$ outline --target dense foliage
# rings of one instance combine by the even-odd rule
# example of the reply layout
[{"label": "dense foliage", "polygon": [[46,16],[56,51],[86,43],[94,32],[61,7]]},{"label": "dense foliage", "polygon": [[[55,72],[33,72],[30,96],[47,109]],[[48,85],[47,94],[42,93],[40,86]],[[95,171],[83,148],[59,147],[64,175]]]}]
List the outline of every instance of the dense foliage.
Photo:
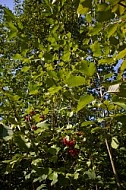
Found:
[{"label": "dense foliage", "polygon": [[126,62],[125,58],[126,52],[126,3],[122,0],[68,0],[24,0],[23,5],[18,1],[15,1],[15,14],[7,8],[0,6],[1,12],[0,42],[1,46],[0,53],[0,99],[1,97],[0,110],[0,187],[5,190],[26,190],[54,189],[71,190],[126,189],[126,150],[125,146],[126,142],[126,130],[125,126],[126,106],[126,87],[125,78]]}]

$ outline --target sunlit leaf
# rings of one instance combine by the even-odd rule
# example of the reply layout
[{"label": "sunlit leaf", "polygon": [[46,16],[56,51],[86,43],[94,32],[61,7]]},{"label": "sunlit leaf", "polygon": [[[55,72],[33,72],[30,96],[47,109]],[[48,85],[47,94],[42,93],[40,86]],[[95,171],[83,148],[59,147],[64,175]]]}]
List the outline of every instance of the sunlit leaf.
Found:
[{"label": "sunlit leaf", "polygon": [[110,26],[107,31],[108,35],[108,38],[114,34],[115,34],[116,29],[117,31],[118,24],[117,23],[115,24],[110,25]]},{"label": "sunlit leaf", "polygon": [[124,50],[120,51],[116,58],[119,59],[120,59],[126,56],[126,47]]},{"label": "sunlit leaf", "polygon": [[85,75],[91,77],[95,72],[96,68],[94,63],[87,61],[81,61],[83,62],[79,63],[79,71]]},{"label": "sunlit leaf", "polygon": [[68,84],[68,86],[73,87],[77,87],[85,84],[85,78],[81,76],[72,76],[66,80],[66,84]]},{"label": "sunlit leaf", "polygon": [[114,104],[119,106],[126,110],[126,104],[125,103],[117,102],[113,102]]},{"label": "sunlit leaf", "polygon": [[92,1],[90,0],[85,0],[80,4],[79,5],[77,11],[79,14],[85,14],[86,13],[91,9],[92,5]]},{"label": "sunlit leaf", "polygon": [[120,67],[121,71],[124,71],[126,68],[126,61],[125,59],[121,65],[121,69]]},{"label": "sunlit leaf", "polygon": [[29,66],[26,66],[22,67],[22,72],[26,72],[31,68]]},{"label": "sunlit leaf", "polygon": [[53,173],[49,175],[49,179],[53,182],[51,182],[51,186],[53,186],[56,182],[57,184],[58,179],[58,175],[57,172],[54,171]]},{"label": "sunlit leaf", "polygon": [[85,121],[80,125],[83,126],[93,125],[95,123],[92,121]]},{"label": "sunlit leaf", "polygon": [[22,55],[20,54],[15,54],[13,57],[14,60],[22,60]]},{"label": "sunlit leaf", "polygon": [[117,149],[119,147],[119,143],[116,137],[112,137],[111,146],[113,149]]},{"label": "sunlit leaf", "polygon": [[54,86],[48,89],[50,95],[53,95],[61,90],[63,88],[60,86]]}]

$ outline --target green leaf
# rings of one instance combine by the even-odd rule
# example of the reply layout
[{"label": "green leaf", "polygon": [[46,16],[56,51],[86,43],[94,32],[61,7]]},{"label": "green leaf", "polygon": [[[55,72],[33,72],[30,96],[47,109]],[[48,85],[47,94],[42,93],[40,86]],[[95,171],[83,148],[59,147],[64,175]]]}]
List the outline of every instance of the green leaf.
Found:
[{"label": "green leaf", "polygon": [[47,52],[46,52],[43,57],[46,59],[44,60],[46,60],[49,61],[47,60],[52,61],[53,59],[53,55]]},{"label": "green leaf", "polygon": [[8,22],[10,23],[7,23],[8,27],[11,31],[15,32],[19,31],[17,29],[12,22]]},{"label": "green leaf", "polygon": [[44,131],[48,130],[49,128],[49,124],[46,123],[46,121],[42,121],[44,122],[39,122],[36,126],[39,128],[33,132],[36,134],[41,133]]},{"label": "green leaf", "polygon": [[124,71],[126,68],[126,61],[125,59],[121,65],[121,69],[120,67],[121,71]]},{"label": "green leaf", "polygon": [[104,3],[100,3],[102,4],[97,4],[97,10],[98,12],[105,11],[108,6],[108,4]]},{"label": "green leaf", "polygon": [[119,143],[116,137],[112,137],[111,146],[113,149],[117,149],[119,145]]},{"label": "green leaf", "polygon": [[117,31],[118,24],[116,23],[111,25],[110,26],[107,31],[108,35],[108,38],[112,36],[114,34],[115,34],[116,29]]},{"label": "green leaf", "polygon": [[126,104],[125,103],[117,102],[113,102],[114,104],[119,106],[126,110]]},{"label": "green leaf", "polygon": [[40,184],[42,185],[38,186],[36,190],[48,190],[46,188],[46,184]]},{"label": "green leaf", "polygon": [[14,60],[22,60],[22,55],[20,54],[15,54],[13,57]]},{"label": "green leaf", "polygon": [[80,64],[79,62],[79,69],[78,70],[85,75],[89,77],[91,77],[95,72],[96,68],[94,63],[87,61],[83,60]]},{"label": "green leaf", "polygon": [[54,145],[52,145],[48,150],[49,153],[56,156],[58,153],[60,149],[58,146]]},{"label": "green leaf", "polygon": [[11,31],[10,33],[9,31],[8,38],[10,40],[13,38],[17,36],[17,32],[13,31]]},{"label": "green leaf", "polygon": [[79,101],[77,107],[77,111],[76,109],[77,112],[84,108],[84,107],[94,100],[94,97],[91,95],[85,94],[87,95],[82,96]]},{"label": "green leaf", "polygon": [[79,5],[77,10],[78,14],[86,14],[92,7],[92,0],[82,0],[84,1],[80,4]]},{"label": "green leaf", "polygon": [[23,66],[21,70],[21,71],[25,73],[26,72],[30,69],[30,66]]},{"label": "green leaf", "polygon": [[39,88],[37,84],[29,84],[29,95],[34,95],[38,94],[39,90],[38,92]]},{"label": "green leaf", "polygon": [[89,31],[92,36],[98,34],[99,34],[99,33],[103,28],[103,24],[101,23],[97,23],[94,27],[90,27],[89,30]]},{"label": "green leaf", "polygon": [[68,52],[66,53],[62,56],[62,60],[68,62],[70,60],[70,56],[71,54],[72,53]]},{"label": "green leaf", "polygon": [[70,77],[66,80],[66,84],[68,84],[68,86],[73,87],[77,87],[85,84],[85,78],[81,76],[72,76]]},{"label": "green leaf", "polygon": [[15,134],[14,137],[14,141],[18,146],[20,149],[21,150],[28,151],[28,145],[27,147],[25,136],[19,133],[20,134]]},{"label": "green leaf", "polygon": [[54,86],[48,89],[50,95],[54,95],[55,93],[60,92],[58,91],[62,89],[62,87],[60,86]]},{"label": "green leaf", "polygon": [[79,175],[80,174],[75,172],[74,175],[74,179],[78,179]]},{"label": "green leaf", "polygon": [[38,158],[34,160],[30,163],[33,165],[37,166],[42,164],[42,159],[40,158]]},{"label": "green leaf", "polygon": [[57,184],[58,179],[58,175],[57,172],[54,171],[54,172],[50,174],[48,178],[51,180],[52,180],[51,185],[52,187],[56,182]]},{"label": "green leaf", "polygon": [[94,42],[94,43],[90,45],[90,47],[92,51],[94,56],[96,57],[100,57],[101,55],[101,50],[100,43],[97,41]]},{"label": "green leaf", "polygon": [[12,19],[10,20],[15,20],[15,16],[12,12],[12,11],[6,8],[4,8],[5,14],[6,15],[9,17],[5,19],[9,20]]},{"label": "green leaf", "polygon": [[33,120],[34,119],[36,123],[41,121],[40,114],[37,114],[33,116]]},{"label": "green leaf", "polygon": [[95,123],[92,121],[84,121],[81,125],[82,127],[90,125],[93,125]]},{"label": "green leaf", "polygon": [[112,13],[110,9],[106,11],[98,12],[96,18],[98,22],[102,22],[107,21],[114,18],[114,13]]},{"label": "green leaf", "polygon": [[113,0],[115,1],[111,0],[107,0],[107,2],[111,3],[112,5],[119,4],[117,3],[121,1],[119,0]]},{"label": "green leaf", "polygon": [[96,175],[94,170],[89,169],[88,171],[84,172],[84,174],[87,174],[89,178],[90,179],[95,180],[96,179]]},{"label": "green leaf", "polygon": [[114,59],[110,57],[108,57],[104,59],[100,59],[98,62],[98,64],[110,64],[114,63]]},{"label": "green leaf", "polygon": [[126,55],[126,47],[124,50],[120,51],[116,58],[119,59],[124,58]]}]

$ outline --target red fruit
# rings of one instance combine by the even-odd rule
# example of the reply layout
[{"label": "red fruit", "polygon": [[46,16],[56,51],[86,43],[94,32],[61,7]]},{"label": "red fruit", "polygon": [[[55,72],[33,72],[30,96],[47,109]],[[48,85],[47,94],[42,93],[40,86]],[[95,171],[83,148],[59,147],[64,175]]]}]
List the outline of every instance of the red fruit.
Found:
[{"label": "red fruit", "polygon": [[33,130],[37,130],[37,126],[32,126],[31,129]]},{"label": "red fruit", "polygon": [[79,150],[77,149],[70,149],[69,152],[71,156],[77,156],[79,154]]},{"label": "red fruit", "polygon": [[31,118],[28,114],[25,119],[26,119],[27,122],[29,122]]},{"label": "red fruit", "polygon": [[35,115],[35,111],[32,110],[30,113],[31,116]]},{"label": "red fruit", "polygon": [[81,131],[76,134],[79,136],[81,136],[83,133]]},{"label": "red fruit", "polygon": [[67,146],[69,147],[73,147],[75,145],[75,141],[68,141]]}]

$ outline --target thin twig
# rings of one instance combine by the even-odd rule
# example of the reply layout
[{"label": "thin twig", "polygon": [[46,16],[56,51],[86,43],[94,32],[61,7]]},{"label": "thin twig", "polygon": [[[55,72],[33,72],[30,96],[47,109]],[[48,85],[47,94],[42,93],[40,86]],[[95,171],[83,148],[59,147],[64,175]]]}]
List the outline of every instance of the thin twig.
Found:
[{"label": "thin twig", "polygon": [[107,139],[105,139],[105,142],[109,156],[112,168],[116,181],[117,187],[119,190],[121,190],[121,187],[118,175],[115,168],[115,165],[113,160],[111,151],[109,147]]}]

